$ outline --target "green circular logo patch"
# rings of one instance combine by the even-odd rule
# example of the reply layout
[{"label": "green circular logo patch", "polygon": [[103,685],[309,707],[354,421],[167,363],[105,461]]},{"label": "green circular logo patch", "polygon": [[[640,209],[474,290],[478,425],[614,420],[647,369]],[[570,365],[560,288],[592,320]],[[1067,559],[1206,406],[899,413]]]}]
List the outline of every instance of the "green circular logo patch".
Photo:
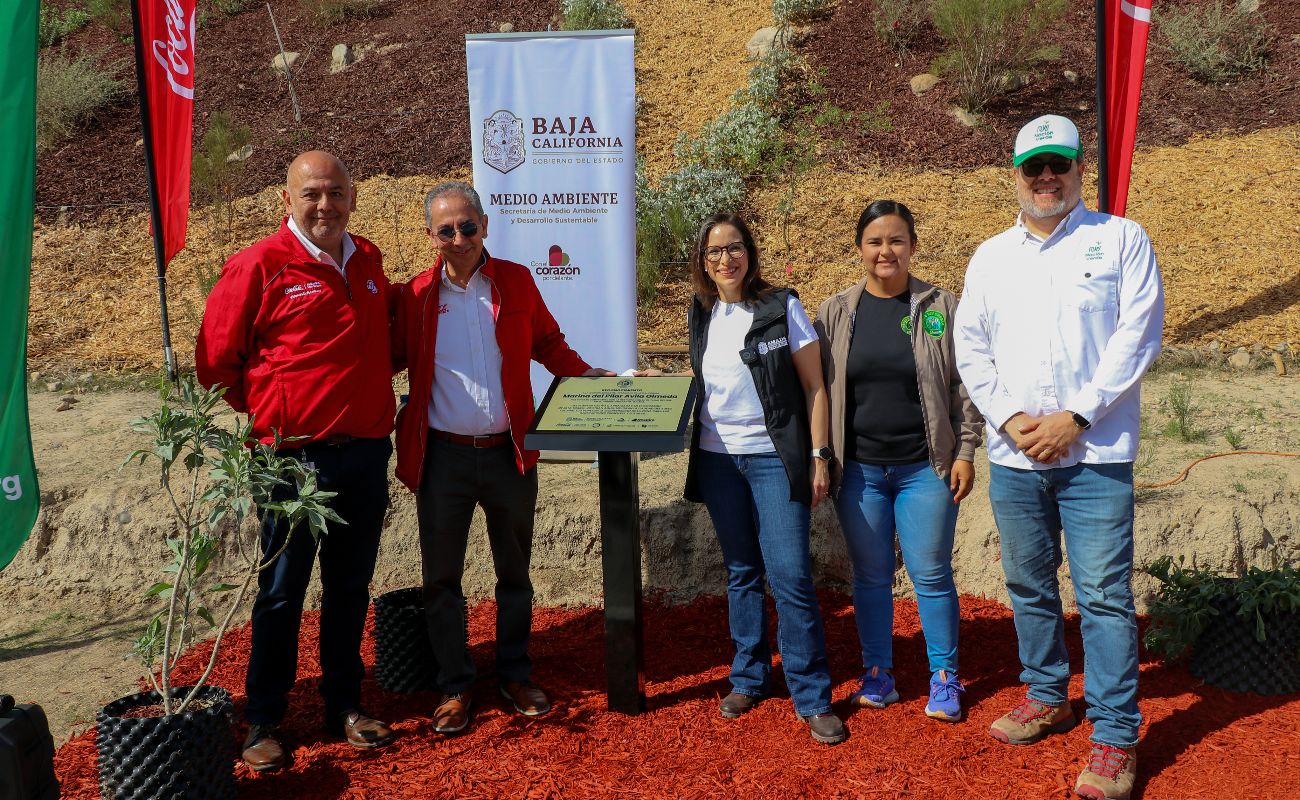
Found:
[{"label": "green circular logo patch", "polygon": [[913,331],[912,323],[912,319],[910,315],[906,315],[900,319],[899,326],[904,334],[910,337]]},{"label": "green circular logo patch", "polygon": [[947,327],[945,316],[940,312],[936,310],[927,310],[922,316],[922,328],[929,335],[934,338],[941,338]]}]

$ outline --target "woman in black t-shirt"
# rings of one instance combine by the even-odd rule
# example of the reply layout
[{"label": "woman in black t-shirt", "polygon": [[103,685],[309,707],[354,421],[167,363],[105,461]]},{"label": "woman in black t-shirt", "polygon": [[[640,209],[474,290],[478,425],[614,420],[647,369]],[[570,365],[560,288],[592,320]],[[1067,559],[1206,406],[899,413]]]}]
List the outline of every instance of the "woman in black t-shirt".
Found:
[{"label": "woman in black t-shirt", "polygon": [[855,239],[866,273],[862,281],[827,300],[819,310],[817,324],[831,404],[832,446],[837,457],[832,469],[832,492],[852,563],[855,611],[865,671],[851,700],[856,706],[883,707],[899,700],[892,672],[893,587],[895,566],[894,534],[896,530],[905,564],[914,583],[932,677],[926,715],[950,722],[962,718],[957,658],[959,606],[950,563],[959,501],[969,494],[974,480],[973,457],[979,442],[979,417],[957,375],[950,324],[957,302],[950,293],[910,275],[910,260],[917,246],[914,218],[903,204],[883,199],[868,206],[859,218]]}]

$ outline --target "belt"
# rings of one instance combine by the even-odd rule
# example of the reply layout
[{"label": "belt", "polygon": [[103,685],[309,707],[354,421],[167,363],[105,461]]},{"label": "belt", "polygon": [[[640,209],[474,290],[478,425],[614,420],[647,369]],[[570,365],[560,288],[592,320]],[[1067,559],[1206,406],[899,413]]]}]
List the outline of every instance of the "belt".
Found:
[{"label": "belt", "polygon": [[335,447],[353,443],[359,438],[348,434],[331,434],[306,443],[310,445],[321,445]]},{"label": "belt", "polygon": [[435,438],[457,444],[478,448],[491,448],[505,445],[511,442],[511,437],[508,431],[499,433],[483,435],[463,435],[430,428],[430,434]]}]

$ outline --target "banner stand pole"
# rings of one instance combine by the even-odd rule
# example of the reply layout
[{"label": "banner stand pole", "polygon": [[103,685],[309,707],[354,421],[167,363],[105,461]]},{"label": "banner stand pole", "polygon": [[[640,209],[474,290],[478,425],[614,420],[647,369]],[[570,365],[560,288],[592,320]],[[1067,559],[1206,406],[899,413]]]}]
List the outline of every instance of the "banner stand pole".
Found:
[{"label": "banner stand pole", "polygon": [[144,48],[140,21],[139,0],[131,0],[131,7],[138,93],[141,118],[144,155],[152,224],[152,231],[161,316],[164,362],[168,379],[175,383],[178,378],[171,341],[166,292],[166,266],[164,244],[164,234],[153,153],[153,140],[145,75]]},{"label": "banner stand pole", "polygon": [[1107,65],[1106,42],[1106,0],[1096,0],[1096,56],[1097,60],[1096,83],[1097,128],[1098,132],[1097,159],[1098,210],[1104,214],[1110,211],[1108,155],[1108,120],[1106,86]]}]

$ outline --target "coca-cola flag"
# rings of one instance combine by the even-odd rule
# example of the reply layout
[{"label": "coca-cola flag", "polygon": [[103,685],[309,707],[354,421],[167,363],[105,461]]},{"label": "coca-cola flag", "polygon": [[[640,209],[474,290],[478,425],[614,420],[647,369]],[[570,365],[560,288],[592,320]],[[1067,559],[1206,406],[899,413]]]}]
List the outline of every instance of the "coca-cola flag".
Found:
[{"label": "coca-cola flag", "polygon": [[1109,200],[1108,213],[1122,216],[1125,212],[1138,119],[1139,104],[1151,18],[1152,0],[1105,0],[1106,46],[1105,91],[1106,101],[1106,135],[1108,160],[1106,180]]},{"label": "coca-cola flag", "polygon": [[184,246],[189,209],[192,144],[192,125],[195,67],[194,35],[197,0],[132,0],[136,29],[137,70],[140,74],[146,155],[157,200],[157,218],[152,225],[161,225],[163,236],[163,262],[164,266]]}]

